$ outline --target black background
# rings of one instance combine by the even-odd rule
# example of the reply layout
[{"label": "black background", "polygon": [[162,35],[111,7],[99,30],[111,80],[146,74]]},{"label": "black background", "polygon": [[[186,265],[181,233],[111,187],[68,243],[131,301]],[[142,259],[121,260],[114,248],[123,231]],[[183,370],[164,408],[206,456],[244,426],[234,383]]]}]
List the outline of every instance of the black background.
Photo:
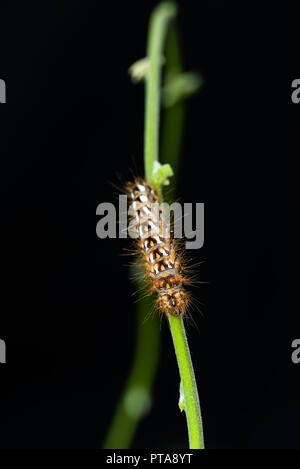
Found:
[{"label": "black background", "polygon": [[[117,172],[127,177],[133,161],[142,168],[144,85],[132,86],[127,73],[128,66],[145,55],[148,17],[155,2],[43,2],[0,2],[0,78],[7,82],[7,104],[0,106],[1,164],[1,306],[0,336],[7,343],[7,364],[0,365],[1,407],[0,447],[17,448],[100,448],[131,363],[134,344],[135,317],[131,294],[135,290],[119,252],[127,245],[119,240],[97,240],[95,210],[99,202],[115,200],[111,182],[115,182]],[[200,93],[188,101],[183,154],[184,160],[178,192],[184,202],[205,202],[205,247],[194,255],[205,262],[198,272],[201,279],[211,282],[197,291],[204,315],[193,313],[199,331],[190,325],[188,332],[200,394],[207,448],[274,448],[299,447],[299,366],[291,362],[291,342],[300,336],[299,307],[299,220],[298,195],[299,175],[297,171],[300,106],[291,103],[291,81],[300,77],[298,13],[287,2],[180,2],[179,24],[186,70],[199,70],[206,82]],[[134,442],[134,448],[173,448],[187,445],[184,415],[178,413],[178,371],[166,322],[162,325],[163,345],[151,412],[142,420]]]}]

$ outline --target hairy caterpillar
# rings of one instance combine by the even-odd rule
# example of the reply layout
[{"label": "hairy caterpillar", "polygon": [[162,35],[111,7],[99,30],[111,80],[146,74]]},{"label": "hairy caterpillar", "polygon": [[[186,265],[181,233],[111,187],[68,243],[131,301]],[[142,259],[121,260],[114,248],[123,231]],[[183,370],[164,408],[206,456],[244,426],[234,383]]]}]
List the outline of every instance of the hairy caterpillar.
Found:
[{"label": "hairy caterpillar", "polygon": [[181,316],[186,313],[190,302],[190,293],[183,287],[187,281],[183,274],[182,261],[182,254],[176,241],[170,234],[168,227],[164,226],[161,215],[161,210],[157,211],[153,211],[153,204],[159,203],[159,199],[153,187],[143,179],[137,178],[131,183],[127,183],[126,187],[126,191],[129,203],[131,207],[131,219],[135,221],[136,229],[138,234],[137,241],[137,247],[142,256],[144,262],[146,275],[150,281],[151,289],[157,293],[157,305],[159,310],[166,314],[174,316]]}]

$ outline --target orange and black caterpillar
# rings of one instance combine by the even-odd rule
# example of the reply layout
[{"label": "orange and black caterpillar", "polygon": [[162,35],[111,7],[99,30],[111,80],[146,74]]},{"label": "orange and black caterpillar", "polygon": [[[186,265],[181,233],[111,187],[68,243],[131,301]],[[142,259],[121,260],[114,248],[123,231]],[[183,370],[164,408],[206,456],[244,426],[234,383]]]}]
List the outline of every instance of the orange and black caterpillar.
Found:
[{"label": "orange and black caterpillar", "polygon": [[142,256],[146,270],[146,276],[150,279],[151,289],[157,293],[157,306],[160,311],[173,316],[181,316],[186,313],[190,302],[190,294],[184,287],[186,280],[183,275],[182,262],[182,254],[178,248],[178,244],[170,234],[164,235],[169,230],[162,226],[161,211],[155,212],[151,211],[154,203],[159,203],[159,199],[155,192],[154,187],[144,180],[139,178],[126,185],[126,190],[131,210],[131,218],[135,220],[136,228],[138,233],[137,244],[138,249]]}]

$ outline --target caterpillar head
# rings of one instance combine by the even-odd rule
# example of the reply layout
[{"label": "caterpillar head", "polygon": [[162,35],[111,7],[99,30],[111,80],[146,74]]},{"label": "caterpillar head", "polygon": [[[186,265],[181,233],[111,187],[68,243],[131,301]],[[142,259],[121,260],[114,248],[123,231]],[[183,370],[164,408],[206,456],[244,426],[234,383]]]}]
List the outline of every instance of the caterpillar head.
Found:
[{"label": "caterpillar head", "polygon": [[189,303],[189,295],[187,291],[181,289],[179,290],[171,291],[159,296],[157,300],[159,309],[165,313],[174,316],[181,316],[185,314],[187,310]]}]

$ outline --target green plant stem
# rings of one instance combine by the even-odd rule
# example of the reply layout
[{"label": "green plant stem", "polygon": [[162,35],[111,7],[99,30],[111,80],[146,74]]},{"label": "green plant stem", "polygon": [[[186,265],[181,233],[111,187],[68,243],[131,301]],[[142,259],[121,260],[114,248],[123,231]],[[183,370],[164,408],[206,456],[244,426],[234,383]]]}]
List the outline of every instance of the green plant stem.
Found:
[{"label": "green plant stem", "polygon": [[[145,121],[145,154],[144,152],[146,178],[151,181],[154,161],[158,161],[159,137],[159,118],[161,83],[161,58],[163,54],[164,41],[169,20],[176,15],[176,7],[171,3],[166,2],[159,5],[154,11],[151,18],[148,39],[148,47],[149,69],[146,78],[146,98]],[[172,336],[183,389],[184,399],[184,407],[186,414],[189,436],[189,440],[190,448],[197,449],[204,449],[204,443],[200,407],[198,393],[194,373],[183,321],[182,317],[169,317],[169,323]]]},{"label": "green plant stem", "polygon": [[168,2],[163,2],[156,7],[151,15],[148,34],[148,38],[147,57],[149,61],[149,68],[146,77],[145,108],[145,124],[144,147],[145,173],[146,179],[151,183],[154,162],[159,160],[159,134],[160,112],[161,76],[161,72],[163,57],[163,47],[169,21],[176,16],[177,9],[175,4]]},{"label": "green plant stem", "polygon": [[[185,105],[184,99],[181,99],[172,106],[165,108],[163,114],[161,148],[161,163],[164,164],[169,163],[173,169],[174,175],[171,181],[170,191],[168,190],[168,200],[169,198],[171,203],[175,198],[175,193],[180,167],[180,156],[183,138]],[[166,39],[166,51],[165,84],[174,77],[179,75],[183,72],[181,60],[181,54],[179,40],[176,25],[171,22]]]},{"label": "green plant stem", "polygon": [[[144,392],[145,405],[150,402],[152,388],[158,365],[161,335],[159,328],[159,316],[153,316],[145,322],[145,312],[151,308],[150,298],[139,298],[137,309],[137,319],[136,344],[133,364],[122,394],[118,403],[104,443],[103,448],[112,449],[125,449],[130,447],[138,424],[143,414],[142,405],[139,412],[131,413],[128,404],[138,389],[140,397]],[[145,157],[145,172],[147,179],[151,181],[153,162],[158,160],[158,146],[153,147],[152,142],[158,142],[160,95],[160,68],[162,64],[162,57],[157,51],[162,49],[168,21],[176,12],[175,4],[167,3],[159,6],[153,13],[149,29],[149,42],[156,42],[148,52],[148,57],[153,57],[152,61],[150,86],[146,83],[146,114],[145,118],[148,123],[148,129],[145,133],[145,155],[147,151],[150,158],[150,164],[148,171]],[[157,86],[153,86],[153,82],[157,82]],[[167,113],[173,113],[170,108]],[[147,112],[151,106],[151,113]]]},{"label": "green plant stem", "polygon": [[169,316],[169,322],[179,369],[183,393],[184,405],[188,427],[189,441],[189,445],[191,449],[204,449],[204,441],[203,434],[201,413],[196,381],[187,339],[184,325],[182,317],[175,317]]},{"label": "green plant stem", "polygon": [[145,322],[145,312],[151,308],[151,303],[150,298],[146,298],[138,302],[137,321],[137,338],[133,364],[121,397],[119,401],[105,441],[103,447],[106,449],[125,449],[129,448],[133,439],[139,421],[151,404],[151,392],[158,364],[160,345],[160,334],[158,317],[154,317]]},{"label": "green plant stem", "polygon": [[[126,384],[118,405],[103,447],[109,449],[118,449],[129,448],[139,421],[150,402],[151,392],[158,364],[160,344],[159,318],[154,316],[145,322],[145,312],[151,308],[150,299],[139,299],[137,321],[137,338],[134,362]],[[150,23],[148,39],[148,58],[150,58],[150,69],[146,79],[145,139],[145,176],[151,182],[154,161],[158,161],[159,147],[159,120],[161,80],[161,70],[164,41],[169,20],[176,15],[176,5],[167,2],[159,5],[153,12]],[[182,384],[189,436],[190,448],[204,448],[203,436],[199,401],[191,359],[182,318],[169,317],[170,328],[173,340]],[[183,114],[183,102],[181,101],[165,111],[162,141],[162,162],[171,164],[175,172],[175,177],[178,177],[178,165],[182,134]],[[181,73],[181,66],[179,50],[179,43],[175,27],[172,24],[168,36],[167,52],[166,75]],[[133,400],[135,405],[130,406]]]}]

